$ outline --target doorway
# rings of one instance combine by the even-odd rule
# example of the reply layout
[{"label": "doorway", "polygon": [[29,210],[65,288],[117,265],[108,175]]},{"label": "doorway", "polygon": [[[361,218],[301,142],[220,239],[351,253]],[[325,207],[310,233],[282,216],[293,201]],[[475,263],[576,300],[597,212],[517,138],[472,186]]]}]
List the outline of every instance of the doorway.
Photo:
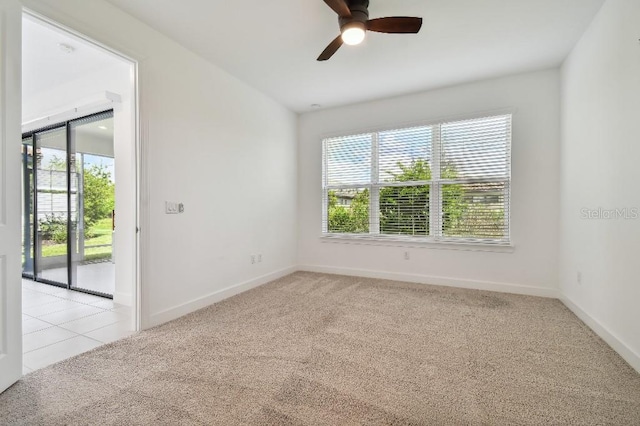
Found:
[{"label": "doorway", "polygon": [[137,225],[138,192],[137,171],[138,165],[136,63],[114,51],[40,16],[25,11],[22,22],[22,259],[22,309],[23,373],[27,373],[129,335],[139,329]]},{"label": "doorway", "polygon": [[22,147],[23,241],[23,276],[37,281],[112,299],[115,291],[115,267],[113,253],[113,240],[115,228],[115,176],[113,114],[111,110],[57,124],[24,134]]}]

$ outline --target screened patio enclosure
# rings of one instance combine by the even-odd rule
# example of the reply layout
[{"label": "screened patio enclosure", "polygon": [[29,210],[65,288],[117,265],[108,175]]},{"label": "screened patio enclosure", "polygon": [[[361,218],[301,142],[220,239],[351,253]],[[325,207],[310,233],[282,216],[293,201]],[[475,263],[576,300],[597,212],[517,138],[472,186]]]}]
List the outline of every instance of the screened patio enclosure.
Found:
[{"label": "screened patio enclosure", "polygon": [[113,253],[115,202],[115,182],[113,133],[113,110],[58,124],[24,134],[22,143],[23,245],[23,276],[41,282],[112,298],[115,287],[115,267]]}]

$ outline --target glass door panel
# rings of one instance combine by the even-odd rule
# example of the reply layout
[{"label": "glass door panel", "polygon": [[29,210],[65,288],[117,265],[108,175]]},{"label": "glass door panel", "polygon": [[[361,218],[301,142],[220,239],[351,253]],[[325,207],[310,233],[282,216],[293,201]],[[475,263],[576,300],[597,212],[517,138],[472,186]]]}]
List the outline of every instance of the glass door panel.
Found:
[{"label": "glass door panel", "polygon": [[36,145],[35,158],[36,163],[35,178],[36,195],[35,199],[36,225],[35,254],[36,278],[41,280],[59,284],[68,285],[69,280],[68,267],[68,225],[69,211],[68,196],[69,192],[67,172],[66,126],[35,134],[35,141]]},{"label": "glass door panel", "polygon": [[33,230],[34,222],[34,187],[33,164],[33,137],[23,138],[22,149],[22,172],[21,176],[22,200],[22,275],[33,278],[34,270],[34,253],[33,238],[34,234]]},{"label": "glass door panel", "polygon": [[71,172],[72,186],[78,190],[71,193],[72,213],[72,229],[76,230],[71,240],[72,255],[71,268],[71,287],[105,295],[113,295],[115,288],[115,267],[113,254],[115,191],[113,112],[108,112],[70,122],[70,133]]},{"label": "glass door panel", "polygon": [[115,267],[113,253],[115,202],[115,175],[113,111],[108,111],[23,135],[22,146],[23,173],[21,181],[23,198],[22,207],[22,275],[40,281],[111,298],[115,290]]}]

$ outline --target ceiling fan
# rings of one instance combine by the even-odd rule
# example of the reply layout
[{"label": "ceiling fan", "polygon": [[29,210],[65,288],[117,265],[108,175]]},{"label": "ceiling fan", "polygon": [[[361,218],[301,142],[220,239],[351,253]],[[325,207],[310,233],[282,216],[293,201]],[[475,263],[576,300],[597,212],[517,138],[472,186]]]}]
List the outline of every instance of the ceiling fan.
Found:
[{"label": "ceiling fan", "polygon": [[366,31],[397,34],[408,33],[418,33],[422,25],[422,18],[412,17],[388,17],[369,20],[369,11],[368,13],[369,0],[323,0],[327,5],[338,14],[341,34],[329,44],[317,59],[319,61],[325,61],[332,57],[341,46],[345,43],[349,45],[356,45],[360,43],[364,40]]}]

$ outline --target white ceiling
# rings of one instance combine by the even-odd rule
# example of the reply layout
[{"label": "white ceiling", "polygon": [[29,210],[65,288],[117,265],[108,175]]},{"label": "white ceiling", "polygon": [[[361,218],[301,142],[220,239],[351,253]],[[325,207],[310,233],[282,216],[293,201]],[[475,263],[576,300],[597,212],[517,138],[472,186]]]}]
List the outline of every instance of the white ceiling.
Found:
[{"label": "white ceiling", "polygon": [[[37,94],[79,79],[89,74],[121,64],[121,60],[103,50],[88,43],[76,37],[26,15],[23,21],[22,35],[23,39],[22,56],[23,54],[22,81],[23,98],[28,99]],[[61,50],[60,44],[68,45],[74,50],[69,53]]]},{"label": "white ceiling", "polygon": [[417,35],[393,35],[370,33],[361,46],[343,46],[333,58],[323,64],[315,60],[330,41],[338,35],[337,17],[322,0],[246,0],[239,2],[212,0],[107,0],[297,112],[309,111],[312,103],[330,107],[403,94],[530,70],[560,66],[605,0],[370,0],[370,18],[396,15],[424,17],[423,30]]}]

